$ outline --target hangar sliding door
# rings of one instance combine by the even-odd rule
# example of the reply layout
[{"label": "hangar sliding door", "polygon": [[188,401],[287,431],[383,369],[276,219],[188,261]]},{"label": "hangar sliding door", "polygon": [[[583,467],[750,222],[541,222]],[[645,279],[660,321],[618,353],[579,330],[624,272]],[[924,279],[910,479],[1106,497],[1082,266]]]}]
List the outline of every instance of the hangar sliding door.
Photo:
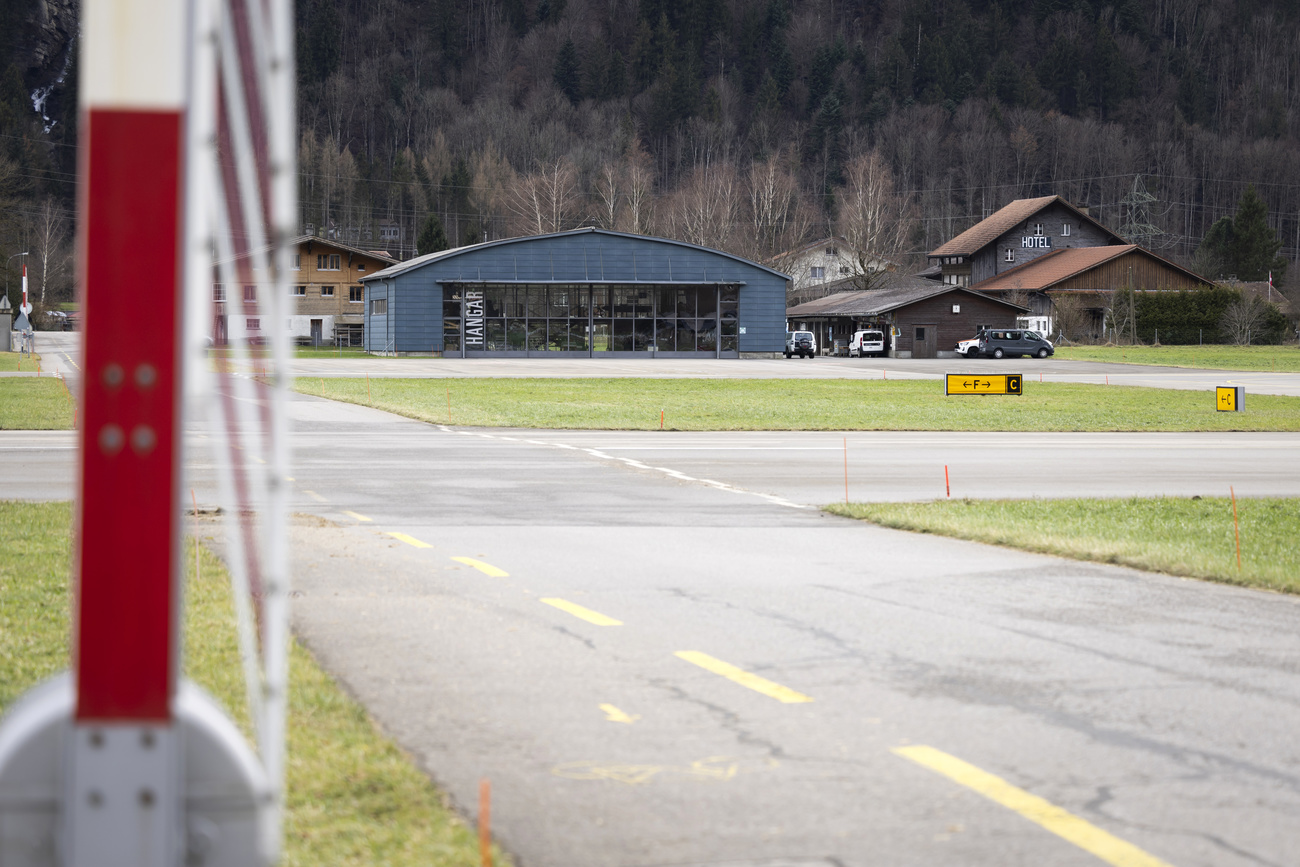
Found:
[{"label": "hangar sliding door", "polygon": [[655,284],[485,284],[459,283],[444,285],[443,330],[445,355],[474,357],[738,357],[738,284],[675,285]]}]

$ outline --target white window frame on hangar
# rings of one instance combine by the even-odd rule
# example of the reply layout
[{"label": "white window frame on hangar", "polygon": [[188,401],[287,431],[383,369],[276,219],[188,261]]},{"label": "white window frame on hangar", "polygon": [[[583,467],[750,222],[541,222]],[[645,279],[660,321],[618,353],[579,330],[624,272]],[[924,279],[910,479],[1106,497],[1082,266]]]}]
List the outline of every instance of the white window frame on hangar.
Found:
[{"label": "white window frame on hangar", "polygon": [[611,358],[703,358],[774,357],[783,350],[788,275],[728,253],[675,240],[586,228],[558,233],[497,240],[418,257],[362,278],[365,289],[365,346],[368,352],[395,355],[441,355],[446,357]]}]

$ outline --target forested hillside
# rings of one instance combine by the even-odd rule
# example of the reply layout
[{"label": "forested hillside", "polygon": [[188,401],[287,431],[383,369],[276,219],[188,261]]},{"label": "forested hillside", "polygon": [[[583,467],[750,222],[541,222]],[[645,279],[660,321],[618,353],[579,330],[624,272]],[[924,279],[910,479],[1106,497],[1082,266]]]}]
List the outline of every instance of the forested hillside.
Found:
[{"label": "forested hillside", "polygon": [[[684,237],[761,257],[833,226],[855,158],[875,148],[904,199],[896,208],[919,219],[909,249],[926,251],[1012,198],[1056,192],[1090,207],[1103,221],[1176,258],[1188,259],[1214,220],[1231,212],[1248,181],[1257,185],[1292,260],[1300,250],[1300,2],[1259,0],[1022,0],[902,0],[892,3],[779,0],[430,0],[304,0],[299,9],[304,221],[348,231],[380,219],[399,222],[408,245],[428,208],[442,215],[451,243],[591,223]],[[1155,199],[1144,206],[1130,194],[1137,174]]]},{"label": "forested hillside", "polygon": [[[684,238],[760,258],[830,232],[881,234],[902,223],[897,255],[923,253],[1013,198],[1059,192],[1126,236],[1187,263],[1214,222],[1231,214],[1248,183],[1253,183],[1292,263],[1300,253],[1300,0],[897,0],[888,3],[801,0],[299,0],[302,223],[357,243],[409,257],[430,213],[439,215],[450,244],[590,224]],[[0,255],[27,249],[47,198],[70,216],[75,122],[67,110],[71,81],[55,86],[42,121],[23,98],[76,60],[49,50],[33,61],[21,35],[45,8],[31,0],[0,0],[0,18],[17,23],[4,48],[15,62],[0,80],[0,192],[13,204]]]}]

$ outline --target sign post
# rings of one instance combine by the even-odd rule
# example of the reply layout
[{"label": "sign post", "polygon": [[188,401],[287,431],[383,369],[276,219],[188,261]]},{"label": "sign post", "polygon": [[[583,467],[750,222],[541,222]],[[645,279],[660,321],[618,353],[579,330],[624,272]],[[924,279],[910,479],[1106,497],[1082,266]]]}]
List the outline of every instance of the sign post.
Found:
[{"label": "sign post", "polygon": [[949,373],[945,377],[945,395],[1023,395],[1023,374]]},{"label": "sign post", "polygon": [[1239,412],[1244,411],[1244,386],[1216,386],[1216,411]]},{"label": "sign post", "polygon": [[[283,526],[266,527],[267,567],[260,642],[249,641],[267,659],[248,684],[261,701],[257,724],[261,752],[255,752],[215,701],[181,676],[181,471],[186,299],[211,299],[214,250],[233,250],[242,284],[270,275],[269,293],[278,299],[287,287],[285,249],[294,212],[292,12],[283,0],[86,0],[81,19],[78,263],[84,326],[84,371],[80,394],[79,480],[73,561],[73,669],[30,690],[0,722],[0,864],[4,867],[262,867],[275,861],[278,848],[278,786],[283,766],[283,718],[287,663],[287,561]],[[260,405],[271,495],[238,511],[251,536],[259,529],[250,516],[282,513],[287,456],[283,415],[276,405],[284,380]],[[199,350],[188,369],[203,380],[209,360]],[[151,263],[144,276],[123,264],[145,259]]]}]

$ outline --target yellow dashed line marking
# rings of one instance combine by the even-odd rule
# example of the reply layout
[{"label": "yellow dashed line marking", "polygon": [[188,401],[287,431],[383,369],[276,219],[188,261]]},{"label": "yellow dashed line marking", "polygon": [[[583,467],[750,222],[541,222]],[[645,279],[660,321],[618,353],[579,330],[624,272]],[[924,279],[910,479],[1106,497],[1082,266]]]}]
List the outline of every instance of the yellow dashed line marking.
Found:
[{"label": "yellow dashed line marking", "polygon": [[355,520],[361,522],[372,522],[372,519],[368,517],[352,511],[344,510],[343,514],[350,517]]},{"label": "yellow dashed line marking", "polygon": [[1115,867],[1172,867],[1168,863],[1149,854],[1135,846],[1104,831],[1041,798],[1016,787],[998,777],[932,747],[919,745],[896,748],[892,751],[962,785],[1011,810]]},{"label": "yellow dashed line marking", "polygon": [[632,724],[641,718],[640,715],[636,715],[628,714],[615,706],[611,704],[602,704],[598,706],[606,715],[606,721],[619,723]]},{"label": "yellow dashed line marking", "polygon": [[312,490],[304,489],[304,493],[310,496],[319,502],[327,504],[328,500],[316,492]]},{"label": "yellow dashed line marking", "polygon": [[509,577],[508,573],[490,564],[473,558],[465,557],[451,557],[453,561],[469,566],[477,570],[490,577]]},{"label": "yellow dashed line marking", "polygon": [[541,602],[566,612],[578,618],[598,626],[616,626],[623,625],[621,621],[607,616],[572,602],[558,598],[541,598]]},{"label": "yellow dashed line marking", "polygon": [[416,548],[432,548],[433,546],[401,532],[390,531],[385,534]]},{"label": "yellow dashed line marking", "polygon": [[784,703],[804,703],[814,701],[811,697],[757,675],[751,673],[704,653],[696,651],[679,651],[674,654],[682,659],[748,688]]}]

